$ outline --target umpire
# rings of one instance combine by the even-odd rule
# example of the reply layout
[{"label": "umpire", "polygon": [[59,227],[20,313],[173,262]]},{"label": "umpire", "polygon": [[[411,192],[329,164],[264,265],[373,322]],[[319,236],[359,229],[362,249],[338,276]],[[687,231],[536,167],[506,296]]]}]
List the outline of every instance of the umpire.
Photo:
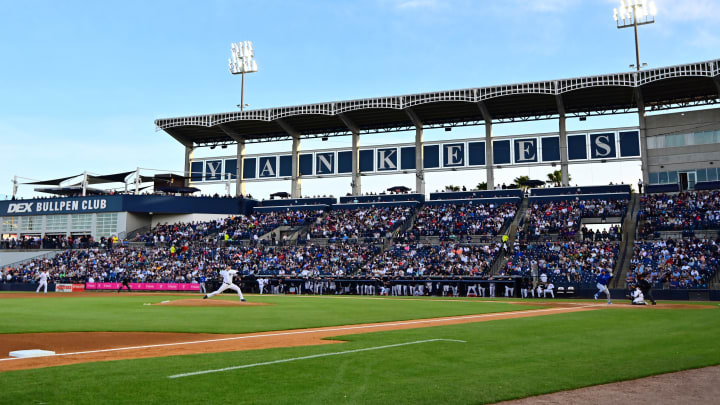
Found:
[{"label": "umpire", "polygon": [[128,275],[125,275],[123,279],[120,287],[117,292],[120,293],[124,286],[125,287],[127,288],[128,292],[131,292],[131,289],[129,283],[129,279]]},{"label": "umpire", "polygon": [[648,282],[643,274],[640,274],[638,278],[638,282],[637,284],[643,294],[644,298],[651,301],[652,305],[657,305],[652,294],[651,284]]}]

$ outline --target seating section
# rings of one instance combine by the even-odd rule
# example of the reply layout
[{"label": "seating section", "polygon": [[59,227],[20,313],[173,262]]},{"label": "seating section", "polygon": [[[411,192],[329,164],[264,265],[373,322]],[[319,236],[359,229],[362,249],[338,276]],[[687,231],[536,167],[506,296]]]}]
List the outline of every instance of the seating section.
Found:
[{"label": "seating section", "polygon": [[530,201],[525,220],[527,224],[527,239],[536,240],[551,234],[556,234],[563,239],[573,239],[580,228],[581,220],[585,218],[597,218],[604,219],[610,217],[623,217],[627,209],[627,199],[607,200],[600,200],[588,199],[586,200],[576,200],[537,202]]},{"label": "seating section", "polygon": [[[4,282],[33,282],[40,270],[51,269],[54,282],[117,281],[129,276],[133,282],[197,282],[201,277],[214,278],[218,269],[231,266],[246,274],[287,277],[337,277],[362,279],[436,277],[460,280],[465,277],[482,277],[490,274],[504,247],[499,243],[469,243],[476,236],[497,237],[505,232],[517,214],[518,204],[512,200],[468,200],[431,201],[422,205],[392,203],[372,205],[357,204],[324,211],[316,207],[259,211],[247,216],[242,215],[195,223],[161,224],[122,243],[87,241],[83,244],[63,237],[38,240],[31,243],[60,248],[81,248],[65,250],[50,258],[40,258],[1,271]],[[600,270],[614,271],[618,260],[621,230],[615,225],[602,232],[591,232],[581,224],[585,218],[624,218],[628,205],[627,198],[564,199],[553,196],[531,198],[524,220],[525,225],[510,248],[508,262],[496,271],[501,276],[522,276],[560,286],[593,288]],[[671,288],[707,288],[720,266],[720,240],[687,238],[635,242],[626,283],[633,284],[642,273],[654,284]],[[695,231],[720,228],[720,190],[642,196],[640,217],[644,224],[639,231],[641,238],[665,230]],[[297,242],[276,244],[274,239],[265,243],[251,243],[281,225],[308,231]],[[402,228],[406,229],[394,239],[383,239],[383,243],[357,243],[372,242]],[[538,242],[556,236],[559,242]]]},{"label": "seating section", "polygon": [[671,288],[705,288],[720,266],[720,240],[703,240],[691,238],[675,240],[671,239],[655,241],[639,241],[635,243],[631,265],[626,282],[630,284],[635,283],[639,274],[644,274],[648,281],[657,285],[665,283]]},{"label": "seating section", "polygon": [[545,273],[551,283],[556,285],[579,284],[583,286],[594,286],[597,274],[603,269],[612,271],[615,267],[619,250],[618,243],[605,241],[585,241],[581,242],[573,242],[534,244],[519,247],[508,262],[506,272],[512,275],[532,276],[535,280]]},{"label": "seating section", "polygon": [[466,245],[449,243],[440,245],[398,244],[391,249],[375,256],[372,261],[361,267],[363,272],[383,276],[387,275],[400,276],[476,276],[487,275],[500,250],[499,244],[483,245]]},{"label": "seating section", "polygon": [[638,234],[645,239],[656,232],[665,231],[682,231],[691,232],[697,230],[720,229],[720,190],[709,191],[686,192],[671,195],[665,194],[650,194],[641,198],[641,210],[638,214],[638,218],[644,220]]},{"label": "seating section", "polygon": [[348,239],[357,240],[377,239],[385,236],[387,232],[392,232],[404,223],[413,212],[413,208],[400,206],[382,206],[380,207],[366,207],[350,209],[338,209],[323,213],[318,223],[312,225],[309,231],[310,238],[326,238],[348,240]]},{"label": "seating section", "polygon": [[210,235],[218,232],[225,227],[229,223],[245,217],[240,215],[240,217],[219,219],[214,221],[191,223],[161,224],[156,226],[148,232],[136,235],[133,241],[143,242],[154,245],[159,244],[166,244],[180,246],[190,242],[197,242]]},{"label": "seating section", "polygon": [[495,236],[501,234],[506,227],[513,221],[518,205],[509,203],[501,204],[447,204],[432,206],[426,206],[419,211],[412,227],[403,237],[407,240],[412,241],[424,236],[434,236],[439,237],[441,241],[447,241],[458,237],[476,235]]}]

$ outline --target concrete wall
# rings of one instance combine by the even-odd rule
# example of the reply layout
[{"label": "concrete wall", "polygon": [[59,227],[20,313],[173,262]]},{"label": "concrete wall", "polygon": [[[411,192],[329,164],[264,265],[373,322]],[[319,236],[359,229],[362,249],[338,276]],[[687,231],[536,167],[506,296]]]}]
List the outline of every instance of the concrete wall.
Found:
[{"label": "concrete wall", "polygon": [[[127,213],[121,213],[118,219],[118,229],[122,232],[124,229],[126,237],[134,231],[142,228],[151,226],[151,216],[147,214]],[[123,220],[125,221],[123,224],[119,223]]]},{"label": "concrete wall", "polygon": [[[688,170],[720,166],[720,143],[697,145],[655,149],[648,149],[648,162],[649,172]],[[716,130],[720,129],[720,108],[647,116],[647,139],[654,136]]]},{"label": "concrete wall", "polygon": [[14,263],[28,260],[37,257],[42,256],[48,253],[53,253],[55,252],[43,250],[24,251],[18,252],[8,251],[4,251],[0,250],[0,267],[8,265]]},{"label": "concrete wall", "polygon": [[154,227],[159,224],[183,222],[185,223],[192,222],[204,222],[228,217],[233,215],[221,214],[157,214],[152,216],[151,222],[151,226]]}]

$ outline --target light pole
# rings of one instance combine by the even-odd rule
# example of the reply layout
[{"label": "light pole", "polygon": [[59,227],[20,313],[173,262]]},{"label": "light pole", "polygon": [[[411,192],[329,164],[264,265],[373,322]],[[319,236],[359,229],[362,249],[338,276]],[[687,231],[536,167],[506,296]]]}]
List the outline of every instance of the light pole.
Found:
[{"label": "light pole", "polygon": [[242,78],[241,101],[240,108],[242,112],[244,109],[244,77],[246,73],[258,72],[257,64],[254,58],[254,51],[251,41],[245,41],[240,43],[232,43],[231,48],[232,56],[229,60],[229,67],[230,73],[234,75],[241,74]]},{"label": "light pole", "polygon": [[636,55],[636,67],[639,72],[641,68],[639,52],[638,26],[647,24],[651,24],[655,22],[655,17],[657,10],[654,0],[627,0],[627,5],[625,0],[621,0],[620,7],[613,10],[614,14],[614,20],[616,21],[618,29],[634,27]]}]

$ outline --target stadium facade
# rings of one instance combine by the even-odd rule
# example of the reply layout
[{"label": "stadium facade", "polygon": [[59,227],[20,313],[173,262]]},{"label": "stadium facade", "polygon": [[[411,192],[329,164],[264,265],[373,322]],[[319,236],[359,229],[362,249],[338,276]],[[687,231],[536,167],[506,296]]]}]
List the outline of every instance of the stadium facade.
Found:
[{"label": "stadium facade", "polygon": [[[512,146],[499,137],[493,137],[493,124],[527,120],[557,119],[559,129],[546,146],[552,153],[547,159],[560,165],[563,185],[568,185],[568,166],[574,160],[592,160],[592,147],[596,152],[595,157],[604,160],[602,155],[639,158],[642,163],[642,176],[645,184],[661,183],[673,173],[688,178],[695,169],[695,177],[717,175],[712,152],[699,157],[687,152],[676,157],[675,142],[681,147],[699,146],[708,151],[719,143],[717,114],[699,111],[688,114],[646,115],[650,112],[679,108],[690,108],[717,104],[720,98],[720,60],[709,61],[631,72],[397,96],[330,102],[297,106],[162,119],[155,120],[157,129],[163,130],[185,146],[185,177],[212,182],[205,174],[208,168],[214,173],[221,173],[236,183],[236,195],[244,194],[245,183],[264,174],[291,179],[291,194],[295,199],[301,196],[301,179],[306,176],[351,174],[352,195],[362,195],[361,178],[372,169],[378,173],[388,154],[399,153],[402,161],[402,150],[393,152],[394,144],[376,148],[373,155],[358,145],[361,134],[415,130],[415,144],[405,147],[406,170],[416,173],[415,192],[425,194],[424,170],[444,153],[443,169],[451,170],[462,150],[451,142],[441,150],[428,149],[423,139],[423,129],[479,125],[486,127],[483,140],[465,146],[468,151],[467,163],[485,169],[489,189],[495,187],[494,171],[509,165],[545,162],[542,157],[530,162],[524,160],[534,152],[540,151],[538,136],[528,142],[519,137]],[[566,124],[567,117],[636,113],[638,118],[637,133],[639,145],[628,134],[616,133],[612,140],[602,130],[584,135],[567,133]],[[351,135],[350,151],[314,154],[301,153],[301,139]],[[279,141],[292,139],[292,152],[288,155],[272,157],[245,156],[246,143]],[[203,159],[201,163],[192,158],[195,147],[238,145],[234,159]],[[662,161],[667,157],[677,165],[666,171]],[[678,128],[684,129],[683,141],[675,134]],[[609,150],[613,142],[621,151]],[[276,161],[277,170],[266,171],[272,165]],[[652,160],[648,153],[649,144],[653,147]]]}]

